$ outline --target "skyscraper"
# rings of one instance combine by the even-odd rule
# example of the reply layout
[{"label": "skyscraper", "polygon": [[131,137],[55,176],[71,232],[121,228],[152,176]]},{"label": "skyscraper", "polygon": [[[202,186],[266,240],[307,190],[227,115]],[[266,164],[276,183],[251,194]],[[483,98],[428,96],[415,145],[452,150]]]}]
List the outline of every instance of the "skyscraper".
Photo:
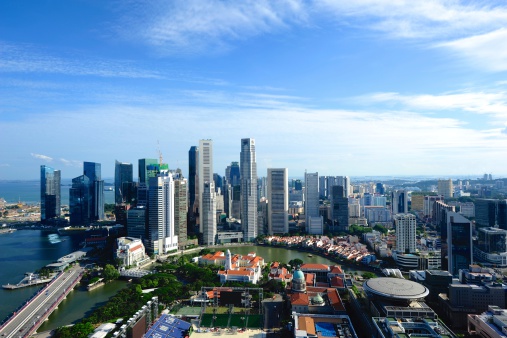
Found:
[{"label": "skyscraper", "polygon": [[137,206],[141,206],[148,207],[149,201],[148,190],[150,177],[151,178],[157,177],[161,171],[168,171],[169,169],[168,165],[163,163],[159,163],[157,159],[139,159],[139,166],[138,170],[139,176],[139,181],[137,189]]},{"label": "skyscraper", "polygon": [[200,217],[203,228],[202,235],[202,244],[207,245],[214,245],[216,241],[217,230],[216,215],[216,195],[213,183],[208,182],[204,182],[202,193],[202,206],[200,214]]},{"label": "skyscraper", "polygon": [[61,172],[45,165],[41,165],[40,172],[41,178],[40,185],[41,223],[53,218],[60,217],[61,213]]},{"label": "skyscraper", "polygon": [[149,185],[149,180],[150,176],[153,177],[156,177],[149,174],[148,167],[151,165],[157,165],[159,160],[155,159],[149,159],[145,158],[143,159],[139,159],[138,162],[138,179],[139,177],[138,183],[141,184]]},{"label": "skyscraper", "polygon": [[115,204],[130,203],[132,199],[133,187],[133,164],[129,163],[120,162],[116,160],[115,163]]},{"label": "skyscraper", "polygon": [[250,138],[241,139],[240,166],[241,198],[241,221],[243,232],[243,237],[244,241],[251,241],[255,239],[258,233],[257,224],[257,206],[258,202],[257,193],[257,172],[255,148],[255,140]]},{"label": "skyscraper", "polygon": [[468,266],[473,262],[472,239],[472,223],[466,218],[455,212],[449,211],[445,211],[445,223],[441,228],[442,256],[442,270],[446,270],[454,276],[458,275],[460,269],[468,269]]},{"label": "skyscraper", "polygon": [[180,175],[175,176],[174,183],[174,213],[175,231],[178,237],[179,245],[180,249],[185,247],[187,239],[187,224],[188,200],[187,196],[188,188],[187,180]]},{"label": "skyscraper", "polygon": [[288,168],[269,168],[267,171],[267,189],[268,211],[268,235],[279,234],[284,234],[289,232],[288,225]]},{"label": "skyscraper", "polygon": [[305,197],[304,207],[305,213],[305,219],[307,232],[310,234],[323,234],[323,220],[319,213],[319,178],[318,173],[305,173],[305,193],[304,191]]},{"label": "skyscraper", "polygon": [[346,194],[345,190],[343,186],[337,185],[330,187],[331,211],[332,231],[348,231],[349,212],[348,203],[348,199],[345,194]]},{"label": "skyscraper", "polygon": [[392,192],[391,197],[391,205],[393,217],[395,214],[402,213],[408,213],[408,199],[407,194],[405,190],[397,190]]},{"label": "skyscraper", "polygon": [[416,253],[416,219],[415,215],[406,213],[404,214],[398,214],[393,216],[394,218],[396,230],[396,250],[401,253]]},{"label": "skyscraper", "polygon": [[449,180],[438,180],[438,194],[444,196],[444,199],[452,198],[453,196],[453,184],[451,179],[447,179]]},{"label": "skyscraper", "polygon": [[104,220],[104,182],[101,178],[101,164],[92,162],[84,162],[84,175],[89,178],[90,190],[92,194],[91,207],[91,212],[92,220]]},{"label": "skyscraper", "polygon": [[174,183],[172,174],[164,170],[156,177],[149,178],[149,205],[148,209],[149,217],[148,230],[147,249],[153,254],[164,254],[170,251],[178,249],[178,238],[175,227],[174,214]]},{"label": "skyscraper", "polygon": [[[213,144],[212,140],[199,140],[198,165],[198,172],[199,194],[199,207],[198,211],[199,215],[199,232],[203,237],[204,227],[209,228],[213,224],[205,224],[203,223],[212,221],[209,218],[203,219],[201,210],[204,210],[203,201],[204,187],[207,181],[209,187],[210,184],[214,191],[213,174]],[[213,204],[214,209],[212,214],[215,214],[216,210],[216,200]],[[209,212],[209,205],[206,207],[208,208],[207,212]],[[215,222],[215,229],[216,227],[216,220]]]},{"label": "skyscraper", "polygon": [[197,178],[198,172],[198,146],[192,146],[189,151],[189,165],[188,188],[188,193],[189,197],[188,202],[188,233],[193,234],[195,233],[195,227],[197,223],[196,214],[197,207],[196,200],[199,201],[198,194],[198,182]]}]

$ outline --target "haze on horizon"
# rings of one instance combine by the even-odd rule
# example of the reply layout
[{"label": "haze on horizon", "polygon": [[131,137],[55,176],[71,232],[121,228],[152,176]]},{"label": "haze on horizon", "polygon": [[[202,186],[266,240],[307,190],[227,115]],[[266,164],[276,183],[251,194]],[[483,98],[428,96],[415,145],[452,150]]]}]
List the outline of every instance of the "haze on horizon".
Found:
[{"label": "haze on horizon", "polygon": [[0,3],[0,179],[37,179],[41,163],[62,170],[62,177],[71,178],[82,174],[82,161],[101,162],[103,177],[114,177],[114,160],[137,164],[138,158],[157,158],[159,148],[170,167],[188,170],[188,149],[202,139],[214,139],[214,172],[223,175],[226,165],[239,160],[240,138],[255,138],[259,176],[264,176],[268,167],[288,167],[291,178],[303,176],[305,169],[322,175],[385,176],[481,177],[484,172],[503,178],[507,164],[507,4],[501,1],[352,1],[303,0],[269,1],[150,1],[106,2],[95,0],[83,2],[5,1]]}]

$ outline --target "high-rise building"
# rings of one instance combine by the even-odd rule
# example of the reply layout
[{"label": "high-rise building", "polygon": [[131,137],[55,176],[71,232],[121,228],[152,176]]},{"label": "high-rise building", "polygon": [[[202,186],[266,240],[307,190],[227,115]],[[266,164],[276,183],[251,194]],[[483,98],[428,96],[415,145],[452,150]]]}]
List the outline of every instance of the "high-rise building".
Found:
[{"label": "high-rise building", "polygon": [[327,199],[329,194],[328,195],[327,177],[325,176],[319,176],[319,192],[320,198],[325,199]]},{"label": "high-rise building", "polygon": [[45,165],[41,165],[40,172],[41,177],[40,184],[40,199],[41,223],[53,218],[60,217],[61,213],[61,172]]},{"label": "high-rise building", "polygon": [[188,234],[195,234],[196,232],[195,227],[197,223],[197,217],[196,213],[198,208],[197,204],[199,200],[199,196],[198,187],[199,187],[198,180],[198,150],[198,146],[192,146],[189,151],[189,165],[188,188],[189,192],[188,215]]},{"label": "high-rise building", "polygon": [[116,160],[115,163],[115,204],[130,203],[133,197],[132,195],[133,191],[133,164],[129,163],[120,162]]},{"label": "high-rise building", "polygon": [[476,227],[494,227],[502,229],[507,230],[507,200],[487,199],[475,199],[475,209]]},{"label": "high-rise building", "polygon": [[139,159],[138,162],[138,175],[139,181],[138,179],[139,184],[145,184],[146,186],[149,185],[149,179],[150,177],[154,177],[157,176],[152,174],[154,173],[149,172],[148,167],[152,165],[157,165],[159,160],[155,159],[151,159],[145,158],[143,159]]},{"label": "high-rise building", "polygon": [[401,214],[393,215],[394,220],[396,229],[396,250],[400,253],[416,253],[416,216],[412,214],[405,213]]},{"label": "high-rise building", "polygon": [[305,173],[305,193],[304,191],[305,197],[304,207],[305,209],[305,220],[307,232],[310,234],[323,234],[323,220],[319,212],[319,178],[318,173]]},{"label": "high-rise building", "polygon": [[179,243],[179,248],[184,248],[186,244],[187,240],[187,214],[188,210],[187,195],[187,180],[179,175],[174,178],[174,213],[175,233],[177,234]]},{"label": "high-rise building", "polygon": [[[225,179],[224,190],[224,210],[228,217],[239,219],[240,217],[240,173],[239,162],[231,162],[231,165],[227,166],[225,172],[224,181]],[[237,191],[236,195],[233,191]]]},{"label": "high-rise building", "polygon": [[408,213],[408,199],[407,192],[404,190],[397,190],[392,192],[391,197],[391,205],[393,217],[395,214],[402,213]]},{"label": "high-rise building", "polygon": [[348,231],[349,221],[349,212],[348,199],[345,194],[346,194],[344,187],[335,185],[335,186],[330,187],[331,194],[330,197],[331,219],[331,231]]},{"label": "high-rise building", "polygon": [[201,224],[203,228],[202,235],[202,244],[207,245],[214,245],[216,242],[217,229],[216,212],[216,194],[214,188],[214,184],[210,182],[204,182],[202,192],[202,205],[200,215]]},{"label": "high-rise building", "polygon": [[458,275],[460,269],[467,269],[469,265],[473,263],[472,240],[472,224],[469,220],[458,213],[446,210],[444,218],[445,222],[441,227],[442,259],[442,270],[446,270],[454,276]]},{"label": "high-rise building", "polygon": [[255,146],[255,140],[250,138],[241,139],[240,166],[241,198],[241,221],[243,232],[243,237],[244,241],[252,241],[256,238],[258,233],[257,226],[257,207],[258,203],[257,192],[257,172]]},{"label": "high-rise building", "polygon": [[137,207],[127,211],[127,233],[128,237],[138,238],[144,241],[147,237],[147,233],[146,220],[147,218],[146,213],[147,211],[145,207]]},{"label": "high-rise building", "polygon": [[70,224],[74,225],[89,225],[91,222],[104,219],[104,182],[101,178],[101,164],[92,162],[84,162],[84,175],[77,177],[72,180],[72,186],[69,192]]},{"label": "high-rise building", "polygon": [[199,232],[203,235],[203,221],[201,217],[201,209],[203,209],[203,194],[205,182],[208,182],[208,185],[213,185],[214,190],[213,177],[213,144],[212,140],[199,140],[198,165],[199,201]]},{"label": "high-rise building", "polygon": [[149,201],[148,190],[149,184],[149,180],[156,177],[163,171],[168,171],[169,169],[168,164],[162,163],[158,163],[158,161],[154,159],[139,159],[139,175],[140,173],[139,181],[140,179],[137,189],[137,206],[141,206],[148,207]]},{"label": "high-rise building", "polygon": [[288,200],[288,168],[267,168],[267,182],[268,230],[268,235],[279,234],[284,234],[289,232],[288,223],[288,209],[289,205]]},{"label": "high-rise building", "polygon": [[376,186],[376,190],[375,188],[376,193],[381,195],[385,194],[385,188],[384,184],[380,183],[377,183]]},{"label": "high-rise building", "polygon": [[88,177],[91,188],[92,197],[91,210],[92,220],[104,220],[104,182],[101,177],[101,164],[93,162],[84,162],[83,166],[84,170],[84,175]]},{"label": "high-rise building", "polygon": [[428,195],[429,196],[424,196],[423,201],[423,215],[426,217],[432,217],[433,215],[433,211],[435,204],[436,201],[444,201],[444,197],[442,196]]},{"label": "high-rise building", "polygon": [[176,232],[174,212],[174,182],[172,174],[165,170],[160,172],[158,176],[150,178],[149,183],[148,231],[147,246],[147,250],[153,254],[165,254],[170,251],[178,250],[178,237]]},{"label": "high-rise building", "polygon": [[445,200],[446,199],[454,197],[453,196],[453,184],[451,179],[447,179],[449,180],[438,180],[437,186],[438,192],[439,195],[443,195]]}]

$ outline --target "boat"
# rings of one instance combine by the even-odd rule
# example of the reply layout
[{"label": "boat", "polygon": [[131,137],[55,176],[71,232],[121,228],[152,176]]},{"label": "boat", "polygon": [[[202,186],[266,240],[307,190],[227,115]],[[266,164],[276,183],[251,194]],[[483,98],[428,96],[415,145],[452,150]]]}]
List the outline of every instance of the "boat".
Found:
[{"label": "boat", "polygon": [[308,254],[308,257],[313,257],[313,255],[312,254]]}]

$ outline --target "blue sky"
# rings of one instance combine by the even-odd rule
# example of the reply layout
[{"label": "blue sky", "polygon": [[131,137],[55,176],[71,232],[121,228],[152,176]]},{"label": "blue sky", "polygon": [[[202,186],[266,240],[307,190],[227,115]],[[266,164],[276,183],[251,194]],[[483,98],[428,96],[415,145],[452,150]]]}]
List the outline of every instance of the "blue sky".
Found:
[{"label": "blue sky", "polygon": [[432,175],[440,178],[491,173],[496,177],[507,174],[507,5],[502,1],[414,0],[380,1],[369,0],[265,1],[54,1],[0,1],[0,179],[37,178],[41,163],[62,170],[62,177],[71,178],[81,174],[83,161],[102,162],[103,177],[113,177],[115,159],[136,164],[139,158],[158,158],[157,148],[171,168],[188,168],[188,149],[202,139],[214,140],[214,171],[222,175],[229,162],[239,160],[240,138],[255,138],[259,176],[264,176],[268,167],[289,167],[289,176],[302,176],[305,169],[323,175]]}]

